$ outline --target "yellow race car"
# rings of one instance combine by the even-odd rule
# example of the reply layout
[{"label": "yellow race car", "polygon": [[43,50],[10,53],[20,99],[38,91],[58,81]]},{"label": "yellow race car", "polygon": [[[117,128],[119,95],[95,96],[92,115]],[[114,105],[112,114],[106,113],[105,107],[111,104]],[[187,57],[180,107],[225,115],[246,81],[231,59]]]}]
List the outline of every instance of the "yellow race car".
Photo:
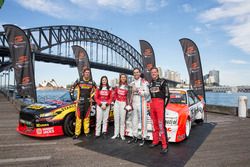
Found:
[{"label": "yellow race car", "polygon": [[[48,100],[43,103],[38,103],[32,104],[22,109],[19,114],[19,121],[17,129],[18,132],[24,135],[38,137],[44,137],[59,136],[63,135],[70,136],[74,135],[75,127],[75,117],[76,105],[74,101],[72,101],[69,92],[68,92],[56,100]],[[96,110],[94,102],[91,107],[91,119],[90,125],[95,127],[95,116]],[[109,119],[110,122],[113,121],[113,111],[111,108]]]}]

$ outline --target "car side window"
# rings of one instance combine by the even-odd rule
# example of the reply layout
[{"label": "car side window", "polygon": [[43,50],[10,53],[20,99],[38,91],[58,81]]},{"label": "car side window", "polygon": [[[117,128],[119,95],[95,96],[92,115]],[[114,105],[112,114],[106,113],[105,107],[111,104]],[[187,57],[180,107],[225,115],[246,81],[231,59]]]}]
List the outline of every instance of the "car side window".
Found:
[{"label": "car side window", "polygon": [[189,106],[193,106],[191,105],[195,104],[195,98],[194,100],[193,96],[189,90],[188,92],[188,102]]},{"label": "car side window", "polygon": [[199,100],[198,98],[193,91],[190,91],[190,93],[196,104],[197,102],[198,104]]}]

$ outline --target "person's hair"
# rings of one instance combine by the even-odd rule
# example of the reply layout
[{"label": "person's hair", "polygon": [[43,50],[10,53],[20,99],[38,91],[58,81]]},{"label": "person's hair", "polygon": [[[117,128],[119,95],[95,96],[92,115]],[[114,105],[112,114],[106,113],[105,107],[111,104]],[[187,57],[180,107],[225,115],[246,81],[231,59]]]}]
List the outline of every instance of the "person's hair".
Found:
[{"label": "person's hair", "polygon": [[127,75],[123,73],[122,72],[119,76],[119,87],[121,84],[121,77],[124,76],[126,77],[125,85],[126,83],[127,85]]},{"label": "person's hair", "polygon": [[86,67],[88,68],[84,68],[82,71],[82,75],[85,73],[83,72],[89,71],[90,72],[91,71],[90,68]]},{"label": "person's hair", "polygon": [[157,70],[157,72],[159,72],[157,67],[153,67],[150,71],[154,70],[153,69]]},{"label": "person's hair", "polygon": [[107,83],[106,85],[108,90],[110,87],[109,85],[107,76],[102,76],[100,80],[99,90],[100,89],[101,91],[103,86],[102,81],[105,77],[107,81]]},{"label": "person's hair", "polygon": [[136,68],[133,69],[133,73],[136,69],[137,70],[141,73],[141,70],[140,69],[136,67]]}]

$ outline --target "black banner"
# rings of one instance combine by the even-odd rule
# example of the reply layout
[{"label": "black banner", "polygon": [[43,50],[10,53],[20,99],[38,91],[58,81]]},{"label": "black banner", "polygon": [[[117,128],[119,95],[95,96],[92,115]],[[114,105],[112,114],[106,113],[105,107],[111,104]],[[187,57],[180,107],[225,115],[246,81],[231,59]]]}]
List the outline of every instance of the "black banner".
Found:
[{"label": "black banner", "polygon": [[[81,79],[82,77],[82,73],[83,69],[88,68],[90,68],[90,65],[88,55],[85,49],[80,46],[76,45],[73,45],[72,47],[74,55],[75,55],[75,58],[78,70],[79,76]],[[90,76],[91,78],[90,79],[92,80],[92,74]]]},{"label": "black banner", "polygon": [[34,70],[32,61],[30,43],[26,35],[23,30],[18,27],[14,25],[3,25],[5,31],[5,35],[7,39],[9,45],[9,49],[11,54],[11,59],[15,73],[15,77],[17,89],[17,91],[20,96],[29,97],[33,98],[36,103],[37,100],[35,82],[34,74]]},{"label": "black banner", "polygon": [[186,38],[183,38],[179,40],[182,47],[183,52],[190,79],[190,83],[197,95],[201,95],[204,99],[205,101],[205,95],[204,84],[202,68],[199,51],[198,48],[195,43],[191,40]]},{"label": "black banner", "polygon": [[144,40],[140,40],[141,53],[143,57],[143,69],[144,69],[143,71],[144,77],[146,80],[150,82],[152,79],[150,72],[153,67],[156,67],[154,51],[152,47],[149,42],[148,42]]}]

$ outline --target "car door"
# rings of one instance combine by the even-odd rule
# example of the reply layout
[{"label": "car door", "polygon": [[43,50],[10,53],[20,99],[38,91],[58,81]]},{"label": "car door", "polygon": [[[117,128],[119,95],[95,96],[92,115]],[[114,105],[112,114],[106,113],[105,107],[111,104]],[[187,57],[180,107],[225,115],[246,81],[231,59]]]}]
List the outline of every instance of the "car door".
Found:
[{"label": "car door", "polygon": [[187,93],[188,99],[188,103],[190,116],[192,123],[195,119],[195,116],[198,111],[198,105],[197,105],[199,101],[191,90],[188,90]]}]

